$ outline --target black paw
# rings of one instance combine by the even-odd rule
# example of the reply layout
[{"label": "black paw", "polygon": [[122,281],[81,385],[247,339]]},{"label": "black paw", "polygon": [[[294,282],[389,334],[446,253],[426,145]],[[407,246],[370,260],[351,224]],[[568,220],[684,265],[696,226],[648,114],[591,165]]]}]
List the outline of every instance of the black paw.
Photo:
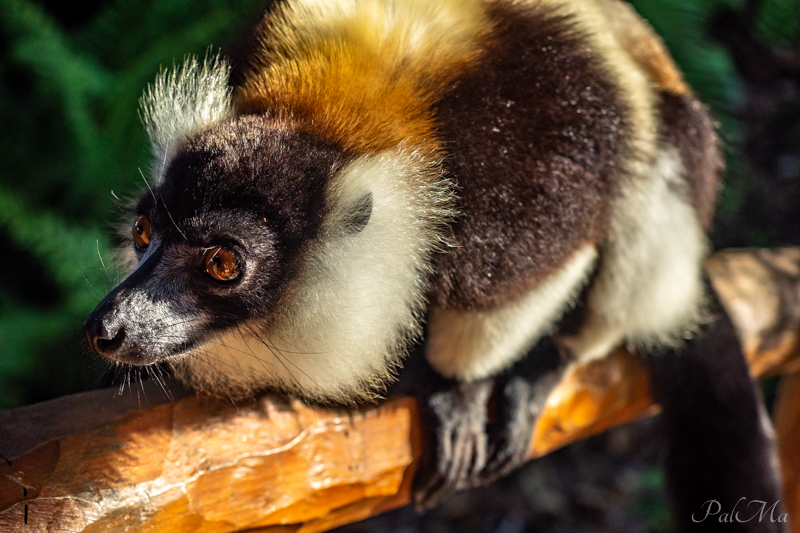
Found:
[{"label": "black paw", "polygon": [[424,459],[416,480],[414,499],[417,508],[422,510],[434,507],[445,497],[456,491],[488,484],[508,474],[526,461],[534,426],[547,394],[555,380],[550,376],[542,376],[533,382],[513,374],[502,380],[488,379],[471,383],[455,383],[449,388],[432,394],[424,402],[425,423],[429,441],[427,447],[430,455]]},{"label": "black paw", "polygon": [[493,452],[481,476],[483,483],[489,483],[508,474],[525,462],[528,450],[530,446],[534,425],[539,411],[534,406],[533,392],[529,384],[521,378],[512,378],[501,390],[502,397],[498,399],[498,419],[490,428],[493,444]]},{"label": "black paw", "polygon": [[541,376],[533,382],[525,378],[513,375],[506,381],[498,385],[497,400],[495,404],[495,420],[489,427],[489,432],[492,452],[481,474],[481,484],[487,484],[507,475],[524,463],[527,459],[535,424],[541,412],[548,394],[557,381],[556,373],[550,373]]},{"label": "black paw", "polygon": [[445,497],[456,491],[488,484],[514,470],[527,459],[534,426],[548,394],[557,382],[561,364],[557,347],[546,337],[530,353],[502,375],[470,383],[461,383],[441,378],[421,357],[416,364],[408,364],[400,380],[404,387],[398,393],[415,395],[419,400],[423,417],[424,453],[414,483],[414,502],[419,510],[429,509],[435,506]]},{"label": "black paw", "polygon": [[415,481],[414,501],[417,508],[422,510],[434,507],[445,497],[456,491],[481,484],[482,477],[489,455],[489,445],[487,433],[487,409],[495,381],[488,379],[470,383],[455,383],[451,388],[432,394],[424,401],[423,412],[429,443],[430,456],[425,459]]}]

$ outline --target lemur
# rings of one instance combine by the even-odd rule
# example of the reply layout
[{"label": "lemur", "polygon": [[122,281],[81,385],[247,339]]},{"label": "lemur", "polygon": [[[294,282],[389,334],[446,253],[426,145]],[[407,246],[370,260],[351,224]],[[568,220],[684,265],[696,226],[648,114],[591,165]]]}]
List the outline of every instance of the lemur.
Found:
[{"label": "lemur", "polygon": [[[486,438],[487,410],[499,374],[548,343],[567,361],[589,361],[625,343],[648,354],[673,451],[667,467],[671,481],[694,476],[692,489],[675,488],[676,524],[704,528],[687,521],[705,500],[780,498],[768,436],[760,421],[761,409],[730,325],[704,284],[702,269],[722,164],[715,126],[648,25],[620,0],[288,0],[275,3],[231,56],[192,60],[158,77],[142,98],[142,115],[155,155],[148,187],[138,201],[122,254],[132,273],[103,300],[83,325],[91,348],[113,361],[136,366],[170,362],[178,376],[195,388],[242,397],[270,387],[315,402],[352,404],[375,398],[392,378],[412,343],[423,339],[426,360],[446,385],[423,400],[434,421],[435,459],[417,486],[416,501],[424,507],[450,491],[492,479],[522,462],[534,417],[524,415],[531,397],[515,389],[495,393],[504,425],[497,438]],[[557,325],[579,300],[581,322],[568,333]],[[728,472],[702,475],[712,463]]]}]

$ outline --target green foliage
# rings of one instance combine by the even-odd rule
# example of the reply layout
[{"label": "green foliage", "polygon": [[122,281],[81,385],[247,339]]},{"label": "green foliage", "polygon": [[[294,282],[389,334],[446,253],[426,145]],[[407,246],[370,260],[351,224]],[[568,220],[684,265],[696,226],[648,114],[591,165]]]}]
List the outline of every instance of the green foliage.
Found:
[{"label": "green foliage", "polygon": [[787,47],[797,44],[800,39],[800,0],[771,0],[764,3],[756,22],[758,36],[762,42],[770,46],[781,47]]},{"label": "green foliage", "polygon": [[130,196],[144,185],[139,169],[149,165],[149,151],[137,112],[139,96],[161,67],[181,62],[186,54],[203,54],[212,46],[218,48],[235,38],[235,33],[263,2],[244,0],[226,2],[182,0],[106,2],[98,13],[74,31],[66,31],[40,5],[27,0],[3,0],[0,4],[0,162],[0,242],[6,252],[0,271],[0,409],[37,401],[92,387],[105,366],[83,353],[81,321],[120,277],[112,258],[112,222],[117,223],[123,204],[116,198]]},{"label": "green foliage", "polygon": [[654,28],[664,41],[684,75],[687,82],[706,104],[710,105],[715,116],[721,121],[723,137],[730,143],[738,139],[737,122],[730,116],[733,104],[740,100],[742,92],[741,86],[730,57],[726,50],[712,40],[708,34],[710,21],[716,8],[723,2],[716,0],[632,0],[631,2],[637,10]]}]

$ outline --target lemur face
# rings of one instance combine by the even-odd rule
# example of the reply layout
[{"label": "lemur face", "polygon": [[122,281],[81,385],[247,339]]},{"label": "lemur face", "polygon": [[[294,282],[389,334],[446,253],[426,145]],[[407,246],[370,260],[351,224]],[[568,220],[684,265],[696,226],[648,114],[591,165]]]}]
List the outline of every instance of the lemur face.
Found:
[{"label": "lemur face", "polygon": [[241,117],[203,131],[184,142],[159,177],[157,184],[142,195],[132,216],[131,241],[126,245],[134,249],[138,262],[134,271],[100,303],[83,325],[92,349],[113,360],[143,366],[175,357],[205,343],[220,331],[237,327],[255,316],[264,321],[280,310],[281,299],[297,275],[302,258],[315,245],[326,210],[324,188],[342,158],[338,152],[263,117]]}]

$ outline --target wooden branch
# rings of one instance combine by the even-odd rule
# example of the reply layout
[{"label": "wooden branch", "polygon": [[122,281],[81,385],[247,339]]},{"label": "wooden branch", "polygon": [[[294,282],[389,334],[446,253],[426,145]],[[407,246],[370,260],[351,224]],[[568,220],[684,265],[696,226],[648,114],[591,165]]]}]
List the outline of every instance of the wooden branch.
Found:
[{"label": "wooden branch", "polygon": [[[0,427],[6,428],[1,447],[16,449],[0,469],[0,531],[187,531],[236,531],[248,528],[304,523],[298,531],[321,531],[407,503],[413,460],[419,453],[414,402],[408,398],[390,402],[378,409],[350,412],[309,408],[297,400],[290,403],[268,396],[246,405],[233,406],[196,397],[139,410],[133,404],[130,412],[96,426],[88,425],[38,444],[29,424],[58,412],[66,420],[87,412],[96,412],[114,401],[112,391],[106,390],[71,397],[71,405],[62,411],[60,400],[2,413]],[[27,429],[27,440],[13,441],[17,429]],[[148,397],[157,393],[151,386]]]},{"label": "wooden branch", "polygon": [[706,262],[706,269],[715,288],[738,330],[745,353],[754,375],[761,377],[800,371],[800,247],[787,247],[778,249],[738,250],[723,250],[712,255]]},{"label": "wooden branch", "polygon": [[[353,411],[312,408],[271,396],[238,407],[190,395],[171,404],[154,383],[144,383],[139,393],[116,397],[113,390],[94,391],[0,413],[0,533],[38,531],[85,532],[145,531],[149,532],[322,531],[407,504],[420,446],[417,409],[413,400],[405,398],[390,401],[377,408]],[[800,249],[720,252],[709,260],[708,271],[738,326],[755,375],[784,372],[798,367],[800,316]],[[602,361],[568,367],[551,391],[536,426],[529,455],[537,458],[559,447],[612,426],[656,412],[645,368],[638,358],[620,349]],[[792,400],[782,401],[785,423],[778,425],[780,435],[798,435],[797,392]],[[796,453],[782,453],[785,470],[799,473],[800,458]],[[800,494],[800,476],[787,476],[787,494]]]},{"label": "wooden branch", "polygon": [[798,446],[798,438],[800,434],[800,373],[796,373],[784,378],[781,383],[775,407],[774,423],[777,436],[779,453],[784,484],[784,499],[790,519],[791,531],[800,531],[800,446]]}]

